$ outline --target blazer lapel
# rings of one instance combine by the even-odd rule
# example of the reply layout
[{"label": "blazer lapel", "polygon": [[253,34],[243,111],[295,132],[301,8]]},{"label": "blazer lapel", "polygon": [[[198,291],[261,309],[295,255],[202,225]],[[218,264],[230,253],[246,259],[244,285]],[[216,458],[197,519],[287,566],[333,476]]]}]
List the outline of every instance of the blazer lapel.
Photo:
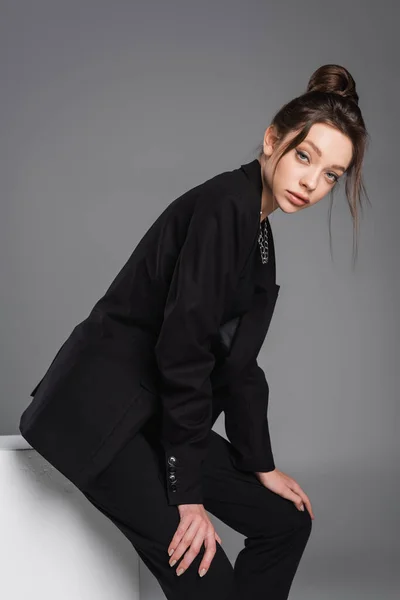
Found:
[{"label": "blazer lapel", "polygon": [[[253,242],[253,257],[255,258],[254,265],[254,278],[256,291],[268,291],[276,285],[276,275],[275,252],[273,236],[269,218],[266,216],[266,222],[268,234],[268,245],[269,259],[267,264],[262,264],[258,242],[258,232]],[[249,184],[248,191],[244,200],[250,203],[255,216],[256,224],[259,223],[262,193],[263,189],[261,171],[261,166],[257,158],[248,163],[241,165],[240,170],[246,178]],[[257,257],[254,257],[254,253],[258,253]]]}]

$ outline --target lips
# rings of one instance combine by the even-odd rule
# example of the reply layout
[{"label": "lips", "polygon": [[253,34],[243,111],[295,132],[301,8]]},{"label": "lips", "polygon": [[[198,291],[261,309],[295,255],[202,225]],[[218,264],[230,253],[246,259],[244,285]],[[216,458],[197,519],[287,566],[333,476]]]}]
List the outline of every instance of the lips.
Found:
[{"label": "lips", "polygon": [[289,196],[291,201],[298,205],[303,205],[309,203],[309,199],[306,198],[295,193],[291,192],[288,189],[287,192]]}]

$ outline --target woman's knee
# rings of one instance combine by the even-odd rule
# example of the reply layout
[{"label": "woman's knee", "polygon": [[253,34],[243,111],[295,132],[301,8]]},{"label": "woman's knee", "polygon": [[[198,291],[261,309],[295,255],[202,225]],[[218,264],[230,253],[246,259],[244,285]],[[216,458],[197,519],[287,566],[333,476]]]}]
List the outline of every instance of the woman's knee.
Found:
[{"label": "woman's knee", "polygon": [[259,525],[261,532],[265,531],[266,534],[271,534],[271,520],[273,524],[272,528],[274,533],[283,533],[300,532],[308,538],[311,533],[312,527],[312,519],[306,507],[304,505],[304,511],[300,511],[292,501],[275,494],[272,505],[270,494],[266,499],[265,508],[261,513],[263,516]]}]

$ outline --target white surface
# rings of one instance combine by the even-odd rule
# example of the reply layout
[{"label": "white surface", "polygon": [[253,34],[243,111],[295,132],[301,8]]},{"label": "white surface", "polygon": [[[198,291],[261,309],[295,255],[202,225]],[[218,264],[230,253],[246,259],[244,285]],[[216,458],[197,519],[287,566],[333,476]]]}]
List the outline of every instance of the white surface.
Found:
[{"label": "white surface", "polygon": [[139,600],[139,560],[134,548],[110,520],[92,506],[80,491],[27,444],[22,435],[0,436],[0,529],[1,533],[0,560],[2,566],[1,587],[1,597],[14,600],[70,600],[75,597],[84,600]]}]

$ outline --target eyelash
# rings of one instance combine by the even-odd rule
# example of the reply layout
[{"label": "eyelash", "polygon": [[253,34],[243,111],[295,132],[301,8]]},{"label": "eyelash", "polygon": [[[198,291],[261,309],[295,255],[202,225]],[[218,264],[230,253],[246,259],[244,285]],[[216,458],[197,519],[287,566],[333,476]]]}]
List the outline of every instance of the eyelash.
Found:
[{"label": "eyelash", "polygon": [[[334,181],[333,179],[332,183],[337,183],[340,177],[333,173],[329,173],[334,176]],[[308,156],[306,154],[301,151],[296,150],[296,152],[297,156],[302,155],[308,158]],[[304,162],[302,159],[301,162]]]}]

